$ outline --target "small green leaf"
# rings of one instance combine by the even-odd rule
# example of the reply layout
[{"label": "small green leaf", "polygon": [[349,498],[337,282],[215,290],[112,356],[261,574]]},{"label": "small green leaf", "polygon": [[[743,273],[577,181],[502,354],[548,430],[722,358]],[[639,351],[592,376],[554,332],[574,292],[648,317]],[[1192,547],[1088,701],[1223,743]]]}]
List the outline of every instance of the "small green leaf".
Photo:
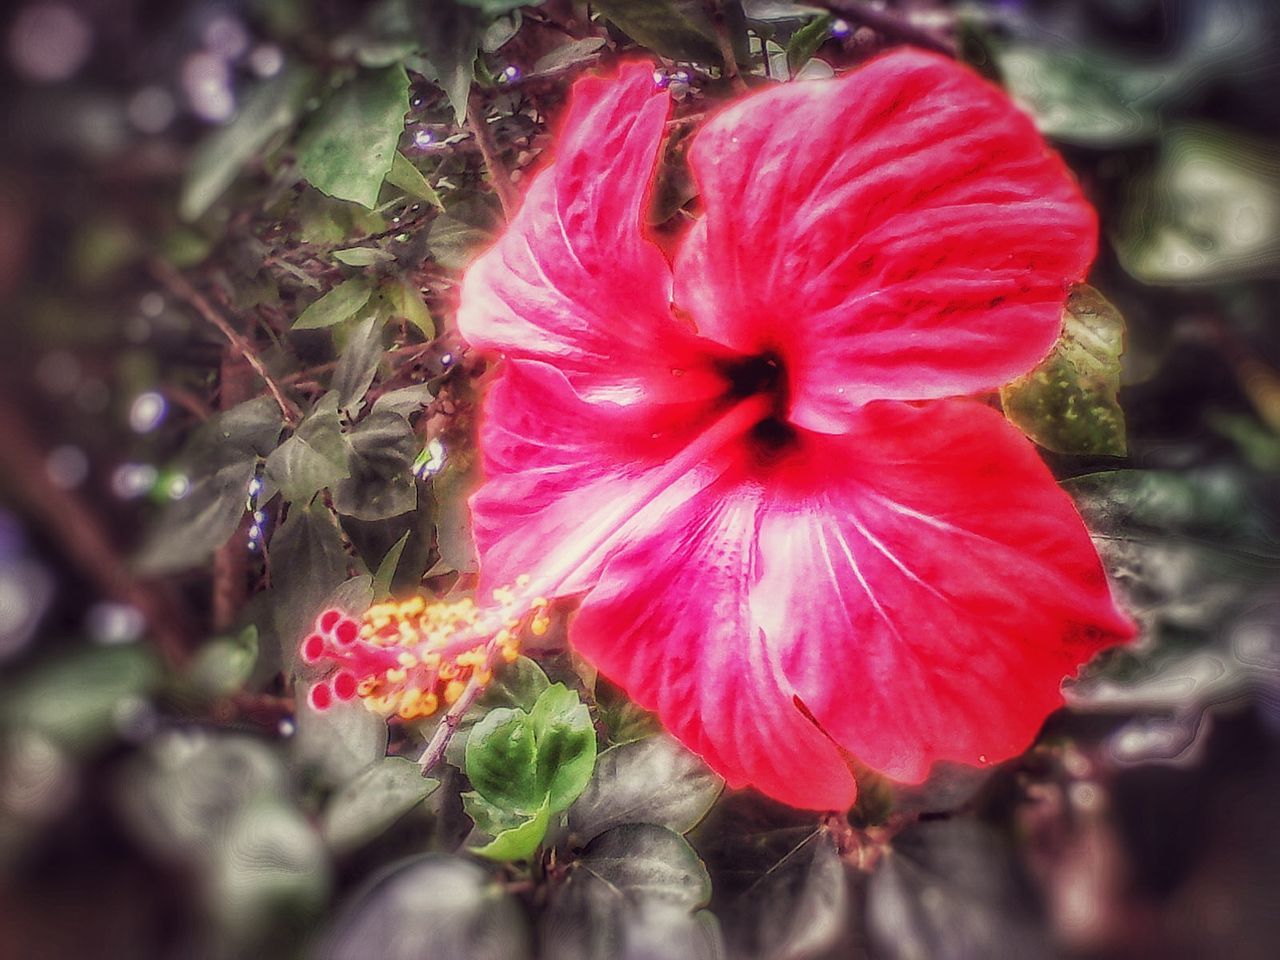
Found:
[{"label": "small green leaf", "polygon": [[406,531],[388,551],[379,565],[373,577],[374,590],[375,596],[390,596],[392,583],[402,554],[407,544],[412,531]]},{"label": "small green leaf", "polygon": [[347,338],[331,380],[330,389],[337,393],[339,409],[351,416],[362,406],[364,396],[372,383],[384,351],[382,340],[384,318],[381,311],[374,309],[354,325]]},{"label": "small green leaf", "polygon": [[537,746],[537,775],[538,791],[548,796],[552,813],[567,809],[582,792],[589,780],[596,761],[597,745],[595,733],[588,709],[575,692],[560,684],[554,684],[542,692],[529,715]]},{"label": "small green leaf", "polygon": [[386,757],[375,762],[341,787],[326,805],[321,823],[322,834],[329,845],[339,851],[353,850],[379,835],[432,793],[440,785],[437,780],[424,778],[417,764],[403,757]]},{"label": "small green leaf", "polygon": [[491,803],[505,810],[532,816],[543,803],[547,793],[540,789],[537,774],[537,745],[529,714],[515,708],[498,708],[490,712],[476,724],[470,735],[466,749],[466,773],[478,793]]},{"label": "small green leaf", "polygon": [[391,262],[396,259],[393,255],[379,248],[358,246],[334,251],[332,255],[334,259],[346,265],[356,267],[367,267],[379,263]]},{"label": "small green leaf", "polygon": [[514,662],[498,666],[493,678],[473,707],[464,714],[446,750],[446,759],[456,767],[465,768],[465,750],[472,730],[478,722],[492,710],[501,707],[517,707],[527,712],[532,709],[538,698],[551,684],[546,675],[537,662],[520,655]]},{"label": "small green leaf", "polygon": [[440,196],[417,168],[398,150],[393,159],[392,167],[386,178],[387,182],[404,192],[406,196],[427,202],[439,209],[444,209]]},{"label": "small green leaf", "polygon": [[476,254],[492,240],[492,235],[488,229],[451,214],[442,214],[433,220],[427,232],[427,246],[432,257],[447,270],[460,271],[469,266]]},{"label": "small green leaf", "polygon": [[573,40],[553,49],[539,58],[533,65],[529,72],[530,77],[557,72],[591,61],[607,42],[604,37],[590,37],[577,40]]},{"label": "small green leaf", "polygon": [[390,306],[393,317],[402,317],[419,329],[426,340],[433,340],[436,335],[435,323],[417,287],[407,279],[396,279],[385,284],[381,290]]},{"label": "small green leaf", "polygon": [[407,419],[421,411],[434,397],[427,384],[418,384],[383,393],[375,400],[370,412],[371,414],[390,413],[398,415]]},{"label": "small green leaf", "polygon": [[471,852],[479,856],[498,861],[518,861],[531,859],[546,835],[550,820],[549,799],[544,801],[535,814],[522,823],[498,833],[491,842],[480,847],[471,848]]},{"label": "small green leaf", "polygon": [[248,95],[233,120],[208,136],[196,149],[183,182],[179,203],[180,216],[190,222],[201,217],[234,180],[245,163],[261,151],[276,135],[292,126],[314,80],[312,72],[287,65],[277,76],[265,82]]},{"label": "small green leaf", "polygon": [[591,780],[582,794],[568,810],[568,827],[573,834],[585,840],[624,823],[655,823],[683,834],[689,831],[702,819],[721,792],[724,783],[702,761],[666,735],[655,736],[613,747],[599,754]]},{"label": "small green leaf", "polygon": [[1065,308],[1063,334],[1051,353],[1031,372],[1001,389],[1001,398],[1007,417],[1036,443],[1058,453],[1124,456],[1127,450],[1123,415],[1117,396],[1120,384],[1120,358],[1124,350],[1125,323],[1117,310],[1093,288],[1083,284],[1072,291]]},{"label": "small green leaf", "polygon": [[793,78],[831,35],[831,26],[835,19],[830,14],[817,17],[793,32],[786,46],[786,54],[789,73]]},{"label": "small green leaf", "polygon": [[373,291],[371,283],[363,277],[354,277],[340,283],[307,307],[292,325],[295,330],[326,328],[347,321],[356,315],[368,303]]},{"label": "small green leaf", "polygon": [[465,121],[470,89],[474,74],[474,66],[484,28],[484,20],[478,11],[449,0],[436,0],[424,26],[422,37],[425,61],[420,64],[422,71],[445,92],[454,110],[455,118],[460,125]]},{"label": "small green leaf", "polygon": [[519,708],[493,708],[470,732],[465,753],[466,772],[477,792],[487,801],[506,811],[532,817],[545,802],[553,814],[567,808],[576,799],[589,779],[595,761],[596,741],[588,710],[573,691],[558,683],[543,690],[529,712]]},{"label": "small green leaf", "polygon": [[303,176],[323,193],[371,208],[376,205],[380,188],[391,167],[408,108],[408,76],[399,64],[379,70],[362,71],[327,100],[310,120],[298,143],[298,167]]}]

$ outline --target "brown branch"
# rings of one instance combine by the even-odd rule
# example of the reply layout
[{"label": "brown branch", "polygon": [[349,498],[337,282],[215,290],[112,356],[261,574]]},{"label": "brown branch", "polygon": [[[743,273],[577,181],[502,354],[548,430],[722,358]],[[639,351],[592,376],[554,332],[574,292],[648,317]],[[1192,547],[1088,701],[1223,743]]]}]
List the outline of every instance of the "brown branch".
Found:
[{"label": "brown branch", "polygon": [[46,454],[15,407],[6,400],[0,399],[0,469],[5,485],[60,546],[67,559],[106,596],[136,608],[149,623],[151,635],[161,654],[171,665],[180,665],[186,660],[190,633],[180,612],[161,585],[140,583],[130,575],[126,562],[114,546],[99,517],[82,500],[50,482],[45,469]]},{"label": "brown branch", "polygon": [[950,43],[942,40],[931,33],[911,23],[903,16],[888,10],[874,8],[855,0],[816,0],[816,4],[847,20],[874,30],[886,38],[926,49],[954,58],[957,52]]},{"label": "brown branch", "polygon": [[510,220],[519,204],[517,192],[508,172],[497,157],[496,147],[490,134],[479,95],[473,93],[468,102],[467,121],[480,152],[490,180],[502,206],[506,218]]},{"label": "brown branch", "polygon": [[286,396],[267,370],[264,363],[250,344],[217,311],[207,299],[195,289],[185,277],[165,261],[157,259],[150,262],[150,270],[153,276],[175,296],[187,303],[204,319],[216,328],[227,340],[235,351],[254,371],[264,382],[289,425],[295,425],[300,418],[300,411]]}]

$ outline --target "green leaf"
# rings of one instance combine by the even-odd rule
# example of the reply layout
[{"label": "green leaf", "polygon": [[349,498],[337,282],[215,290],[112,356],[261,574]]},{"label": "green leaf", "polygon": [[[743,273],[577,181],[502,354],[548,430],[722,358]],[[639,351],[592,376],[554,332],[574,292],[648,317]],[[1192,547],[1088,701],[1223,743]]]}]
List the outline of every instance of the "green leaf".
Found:
[{"label": "green leaf", "polygon": [[136,560],[137,571],[148,577],[180,571],[205,562],[233,534],[245,512],[248,486],[256,471],[257,458],[254,456],[216,469],[211,473],[191,475],[181,474],[188,486],[181,498],[166,505],[158,521],[150,532]]},{"label": "green leaf", "polygon": [[1001,389],[1001,398],[1007,418],[1041,446],[1059,453],[1124,456],[1127,451],[1123,413],[1117,400],[1121,373],[1120,358],[1124,350],[1125,328],[1122,316],[1098,291],[1084,284],[1073,290],[1065,307],[1063,334],[1049,355],[1031,372]]},{"label": "green leaf", "polygon": [[1039,129],[1048,137],[1067,143],[1089,147],[1121,147],[1149,139],[1157,130],[1155,114],[1140,103],[1140,98],[1126,91],[1124,69],[1094,56],[1026,44],[996,47],[993,55],[1011,97],[1033,116]]},{"label": "green leaf", "polygon": [[721,59],[715,24],[710,20],[704,0],[597,0],[593,5],[621,30],[641,45],[669,58],[688,61],[717,62]]},{"label": "green leaf", "polygon": [[32,731],[68,749],[90,749],[114,736],[120,708],[129,701],[136,702],[152,693],[162,679],[159,664],[148,650],[138,646],[89,648],[62,655],[15,676],[6,677],[0,702],[0,721],[4,726]]},{"label": "green leaf", "polygon": [[568,827],[572,834],[586,840],[623,823],[653,823],[683,834],[689,831],[703,818],[722,790],[723,782],[698,758],[666,735],[659,735],[613,747],[599,754],[590,783],[568,811]]},{"label": "green leaf", "polygon": [[351,452],[350,477],[341,481],[333,490],[334,509],[344,516],[369,521],[383,520],[413,510],[417,504],[417,488],[411,469],[418,442],[411,425],[403,416],[387,411],[372,412],[352,427],[347,434]]},{"label": "green leaf", "polygon": [[309,71],[290,65],[273,78],[264,82],[248,95],[232,121],[209,135],[195,150],[182,185],[179,206],[180,216],[188,222],[200,218],[232,183],[245,163],[263,150],[273,137],[292,126],[314,82],[314,75]]},{"label": "green leaf", "polygon": [[374,593],[377,597],[390,596],[392,583],[402,554],[407,544],[412,531],[406,531],[396,543],[390,548],[378,567],[373,577]]},{"label": "green leaf", "polygon": [[606,831],[588,844],[578,862],[578,867],[628,897],[664,900],[691,909],[704,905],[710,900],[711,882],[704,865],[692,848],[679,834],[659,825],[639,823],[622,825]]},{"label": "green leaf", "polygon": [[450,213],[440,215],[433,220],[427,232],[427,247],[434,260],[447,270],[462,271],[469,265],[479,251],[491,242],[492,235],[489,229]]},{"label": "green leaf", "polygon": [[1036,957],[1053,955],[1042,925],[1038,920],[1031,886],[1003,841],[989,826],[967,819],[921,822],[900,833],[894,840],[891,852],[871,875],[867,885],[866,930],[876,957],[905,958],[941,956],[978,957]]},{"label": "green leaf", "polygon": [[195,727],[161,732],[126,763],[119,792],[120,808],[132,833],[165,860],[179,859],[189,863],[206,861],[225,840],[227,830],[242,811],[271,798],[286,795],[288,778],[278,753],[265,739]]},{"label": "green leaf", "polygon": [[440,785],[437,780],[423,777],[419,766],[408,758],[386,757],[375,762],[341,787],[326,805],[321,823],[322,834],[331,848],[341,851],[353,850],[379,835],[432,793]]},{"label": "green leaf", "polygon": [[297,730],[292,742],[293,750],[298,761],[316,771],[322,781],[329,785],[340,787],[351,781],[372,765],[385,757],[388,739],[387,723],[382,717],[368,710],[358,701],[336,702],[324,711],[315,711],[307,701],[304,686],[299,684],[298,694],[299,706],[296,713]]},{"label": "green leaf", "polygon": [[202,646],[186,671],[185,678],[195,690],[208,696],[224,696],[240,690],[249,679],[257,662],[259,653],[258,630],[257,625],[250,624],[235,637],[219,637]]},{"label": "green leaf", "polygon": [[249,940],[262,936],[284,911],[309,911],[320,907],[329,893],[331,869],[326,851],[317,832],[300,811],[275,797],[243,810],[231,822],[222,842],[213,847],[207,867],[209,888],[208,900],[218,922],[233,939]]},{"label": "green leaf", "polygon": [[614,828],[593,840],[567,869],[566,882],[555,892],[543,926],[545,954],[563,960],[603,960],[623,956],[679,957],[683,960],[709,960],[725,956],[717,927],[705,913],[692,913],[710,898],[711,886],[707,871],[691,847],[678,834],[652,824],[632,824]]},{"label": "green leaf", "polygon": [[269,544],[269,568],[272,584],[267,607],[286,663],[295,664],[297,656],[297,646],[312,627],[315,618],[348,577],[348,560],[340,531],[333,516],[323,505],[295,503],[290,507],[283,524],[278,528]]},{"label": "green leaf", "polygon": [[436,521],[438,546],[441,564],[444,568],[470,574],[478,570],[478,563],[468,504],[468,500],[481,481],[478,468],[474,464],[470,469],[460,470],[447,467],[436,477],[432,486],[438,506]]},{"label": "green leaf", "polygon": [[341,914],[328,935],[322,955],[327,960],[362,960],[373,956],[382,960],[415,960],[425,954],[440,960],[529,960],[531,953],[524,913],[518,902],[491,879],[490,872],[474,863],[455,857],[432,854],[402,862],[377,877]]},{"label": "green leaf", "polygon": [[1114,239],[1122,267],[1138,280],[1153,284],[1195,284],[1271,275],[1280,264],[1280,153],[1273,146],[1244,139],[1210,126],[1175,127],[1164,137],[1158,167],[1147,183],[1137,182],[1126,194],[1130,207],[1122,214],[1123,227]]},{"label": "green leaf", "polygon": [[584,39],[572,40],[553,49],[536,60],[529,72],[528,76],[536,76],[558,72],[592,61],[607,42],[604,37],[589,37]]},{"label": "green leaf", "polygon": [[363,403],[363,398],[373,381],[384,351],[382,340],[384,318],[379,310],[371,310],[366,316],[355,324],[346,340],[330,383],[330,389],[337,393],[339,409],[352,416]]},{"label": "green leaf", "polygon": [[358,246],[334,251],[332,255],[334,259],[346,265],[356,267],[367,267],[379,263],[385,263],[395,261],[395,256],[377,247]]},{"label": "green leaf", "polygon": [[478,722],[492,710],[501,707],[517,707],[527,712],[532,709],[541,693],[551,685],[543,669],[535,661],[520,655],[513,663],[499,665],[492,680],[472,707],[463,715],[446,750],[446,761],[461,769],[465,769],[465,750],[472,730]]},{"label": "green leaf", "polygon": [[135,561],[139,571],[150,576],[178,571],[206,561],[235,531],[246,509],[249,482],[256,472],[258,460],[273,448],[282,426],[281,412],[269,396],[248,401],[214,417],[199,428],[178,457],[176,473],[184,485],[182,495],[166,504]]},{"label": "green leaf", "polygon": [[434,398],[431,389],[425,384],[417,384],[381,394],[374,402],[370,414],[389,413],[398,415],[406,419],[419,412]]},{"label": "green leaf", "polygon": [[835,18],[828,14],[817,17],[793,32],[786,46],[787,64],[790,76],[794,77],[831,35],[831,26]]},{"label": "green leaf", "polygon": [[426,60],[421,66],[424,73],[445,92],[454,111],[456,121],[461,124],[465,121],[470,89],[474,74],[474,65],[483,33],[483,19],[478,11],[449,0],[437,0],[424,24],[422,40]]},{"label": "green leaf", "polygon": [[765,872],[740,896],[735,899],[724,914],[725,926],[736,956],[766,958],[809,958],[829,956],[847,933],[851,910],[849,885],[845,867],[828,833],[818,829]]},{"label": "green leaf", "polygon": [[406,196],[427,202],[443,211],[443,204],[438,193],[415,166],[399,151],[395,152],[391,169],[386,178],[387,182],[401,190]]},{"label": "green leaf", "polygon": [[537,773],[537,745],[529,714],[517,708],[499,708],[491,711],[474,726],[466,746],[466,773],[476,791],[488,801],[504,810],[529,815],[533,814],[542,806],[547,793],[540,789]]},{"label": "green leaf", "polygon": [[550,799],[544,800],[536,813],[520,824],[497,833],[491,842],[479,847],[471,848],[471,852],[479,856],[498,861],[518,861],[531,859],[547,833],[550,820]]},{"label": "green leaf", "polygon": [[529,712],[519,708],[499,708],[491,710],[471,730],[465,752],[465,770],[477,792],[487,801],[505,811],[532,816],[545,804],[553,814],[567,808],[578,796],[589,779],[596,755],[595,735],[588,710],[575,693],[559,683],[545,688]]},{"label": "green leaf", "polygon": [[566,810],[582,792],[589,780],[596,761],[597,745],[595,732],[588,709],[575,692],[560,684],[554,684],[542,692],[529,715],[537,746],[536,762],[538,790],[549,798],[551,812]]},{"label": "green leaf", "polygon": [[352,319],[368,302],[373,292],[372,284],[363,277],[355,277],[343,281],[307,307],[292,325],[294,330],[326,328]]},{"label": "green leaf", "polygon": [[376,205],[380,188],[391,167],[408,108],[408,77],[403,67],[398,64],[381,70],[363,71],[333,94],[315,113],[298,141],[298,167],[303,176],[323,193],[371,208]]},{"label": "green leaf", "polygon": [[402,317],[418,328],[426,340],[433,340],[436,335],[435,323],[417,287],[407,279],[396,279],[385,284],[382,289],[382,294],[390,305],[393,317]]},{"label": "green leaf", "polygon": [[278,488],[287,502],[308,502],[318,491],[332,486],[349,476],[348,447],[342,434],[336,395],[330,393],[323,396],[315,407],[299,425],[295,433],[266,458],[262,500],[268,499]]}]

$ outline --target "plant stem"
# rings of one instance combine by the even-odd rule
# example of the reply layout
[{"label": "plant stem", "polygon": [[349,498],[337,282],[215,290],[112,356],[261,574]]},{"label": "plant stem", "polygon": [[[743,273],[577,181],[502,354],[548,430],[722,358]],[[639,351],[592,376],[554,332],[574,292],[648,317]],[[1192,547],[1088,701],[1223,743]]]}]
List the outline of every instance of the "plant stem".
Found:
[{"label": "plant stem", "polygon": [[218,312],[207,299],[195,289],[185,277],[168,263],[157,259],[150,263],[151,274],[175,296],[187,303],[204,319],[216,328],[228,341],[236,353],[244,359],[265,384],[280,409],[286,423],[291,426],[296,425],[300,418],[300,411],[286,396],[267,370],[264,363],[250,344]]}]

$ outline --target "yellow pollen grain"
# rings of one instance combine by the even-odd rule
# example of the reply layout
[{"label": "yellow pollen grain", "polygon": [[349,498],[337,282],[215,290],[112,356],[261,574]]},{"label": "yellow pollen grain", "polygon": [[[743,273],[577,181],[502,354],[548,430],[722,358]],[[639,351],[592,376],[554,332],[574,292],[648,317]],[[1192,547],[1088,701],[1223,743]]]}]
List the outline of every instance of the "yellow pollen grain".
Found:
[{"label": "yellow pollen grain", "polygon": [[458,680],[452,680],[445,686],[444,695],[445,702],[451,704],[457,701],[465,689],[465,684]]},{"label": "yellow pollen grain", "polygon": [[398,662],[405,668],[412,668],[418,665],[418,658],[412,653],[406,651],[399,654],[397,658]]},{"label": "yellow pollen grain", "polygon": [[386,670],[386,678],[389,683],[396,684],[404,682],[407,676],[407,670],[400,668]]}]

